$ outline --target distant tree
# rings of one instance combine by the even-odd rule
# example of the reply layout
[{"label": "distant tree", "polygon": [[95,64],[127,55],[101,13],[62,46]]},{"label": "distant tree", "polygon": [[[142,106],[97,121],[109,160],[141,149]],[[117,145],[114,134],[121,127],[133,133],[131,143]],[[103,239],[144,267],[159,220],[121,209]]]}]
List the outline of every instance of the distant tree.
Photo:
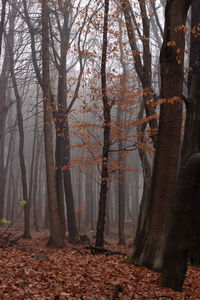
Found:
[{"label": "distant tree", "polygon": [[24,238],[31,238],[30,233],[29,206],[30,204],[28,195],[27,174],[25,158],[24,153],[24,128],[22,110],[22,100],[20,94],[20,93],[17,82],[15,71],[14,46],[14,35],[15,23],[17,14],[17,10],[14,8],[12,8],[10,13],[9,22],[9,31],[10,31],[7,38],[7,47],[9,55],[10,71],[13,86],[14,94],[16,99],[17,117],[17,121],[19,132],[19,156],[21,172],[21,176],[23,195],[23,201],[25,201],[24,210]]},{"label": "distant tree", "polygon": [[1,58],[2,45],[2,41],[4,29],[5,18],[6,12],[6,6],[7,0],[2,0],[1,3],[1,13],[0,28],[0,56]]},{"label": "distant tree", "polygon": [[8,53],[6,50],[6,53],[3,59],[2,66],[2,68],[0,76],[0,125],[0,219],[3,218],[4,211],[5,197],[6,174],[5,165],[5,134],[4,134],[6,126],[6,121],[8,113],[9,106],[10,106],[8,102],[7,92],[9,76],[9,64]]}]

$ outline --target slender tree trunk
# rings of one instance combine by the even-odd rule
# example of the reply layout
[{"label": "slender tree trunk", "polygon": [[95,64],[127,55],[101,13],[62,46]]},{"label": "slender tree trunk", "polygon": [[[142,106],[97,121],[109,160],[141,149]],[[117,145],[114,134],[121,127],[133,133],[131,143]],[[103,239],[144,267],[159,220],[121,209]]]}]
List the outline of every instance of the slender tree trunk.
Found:
[{"label": "slender tree trunk", "polygon": [[36,151],[37,133],[37,121],[38,115],[37,117],[38,111],[38,92],[37,94],[36,106],[35,113],[35,123],[34,132],[32,148],[32,154],[31,161],[30,174],[29,191],[29,219],[30,217],[30,213],[32,201],[33,192],[34,190],[33,185],[34,169],[35,161]]},{"label": "slender tree trunk", "polygon": [[[147,228],[144,227],[148,224],[147,219],[148,217],[149,219],[148,211],[149,213],[149,198],[150,194],[151,174],[151,167],[147,157],[147,155],[143,148],[139,148],[138,151],[143,171],[143,181],[144,179],[143,187],[143,191],[142,198],[140,206],[140,210],[139,215],[134,243],[135,247],[137,247],[137,243],[139,242],[141,236],[143,237],[147,229]],[[146,128],[146,123],[142,123],[144,124],[140,124],[137,128],[137,131],[141,133],[141,137],[139,137],[138,142],[141,143],[143,142],[145,130]],[[142,119],[143,117],[144,106],[142,102],[140,110],[138,114],[138,119]]]},{"label": "slender tree trunk", "polygon": [[10,22],[10,28],[9,30],[10,32],[8,36],[7,43],[9,52],[10,66],[11,80],[12,78],[13,87],[16,100],[17,110],[17,116],[19,135],[19,154],[21,173],[22,186],[23,194],[23,199],[26,203],[24,207],[24,238],[31,238],[30,234],[29,215],[29,200],[28,195],[27,178],[25,161],[24,154],[24,137],[23,118],[21,109],[22,105],[21,103],[21,99],[18,88],[15,74],[14,69],[15,64],[14,63],[14,55],[13,51],[14,37],[14,25],[17,11],[14,8],[11,13]]},{"label": "slender tree trunk", "polygon": [[136,159],[136,163],[134,165],[137,171],[139,171],[134,174],[134,190],[133,207],[132,216],[133,220],[133,224],[135,229],[134,231],[136,231],[137,223],[138,225],[139,209],[139,185],[140,183],[139,178],[140,180],[139,166],[137,158]]},{"label": "slender tree trunk", "polygon": [[59,211],[59,207],[56,190],[55,171],[53,153],[53,144],[51,112],[50,95],[50,84],[49,61],[49,39],[48,16],[48,1],[42,0],[42,56],[43,78],[43,93],[44,115],[44,127],[45,149],[46,166],[47,184],[48,198],[48,202],[50,221],[50,238],[47,246],[63,247],[64,245],[63,225],[60,216]]},{"label": "slender tree trunk", "polygon": [[[125,225],[125,173],[123,169],[125,165],[125,161],[123,157],[123,151],[120,149],[123,149],[124,145],[122,138],[122,136],[123,132],[120,133],[118,144],[118,168],[119,166],[118,173],[118,211],[119,215],[118,230],[118,237],[119,239],[118,244],[121,245],[125,245],[124,227]],[[124,100],[126,100],[126,96],[124,90],[126,88],[127,84],[127,69],[126,64],[124,60],[124,54],[122,44],[122,33],[121,18],[119,21],[119,32],[120,62],[122,66],[123,70],[123,73],[121,78],[120,79],[120,84],[121,88],[120,92],[120,96],[118,100],[117,107],[117,127],[120,128],[124,120],[123,119],[123,113],[122,111],[124,103]]]},{"label": "slender tree trunk", "polygon": [[13,164],[14,158],[15,143],[14,139],[14,135],[13,133],[10,135],[9,146],[7,161],[7,169],[9,168],[8,174],[7,194],[7,201],[6,218],[8,220],[10,220],[11,215],[12,199],[12,190],[11,185],[12,187],[11,169]]},{"label": "slender tree trunk", "polygon": [[1,58],[2,47],[2,43],[4,28],[5,19],[6,11],[6,6],[7,0],[3,0],[1,1],[2,5],[1,12],[0,29],[0,56]]},{"label": "slender tree trunk", "polygon": [[32,197],[33,203],[34,221],[33,225],[36,231],[39,231],[39,218],[37,209],[38,203],[40,201],[40,203],[42,199],[39,199],[39,201],[37,201],[36,195],[37,197],[38,181],[38,175],[39,157],[39,152],[41,143],[41,139],[40,139],[37,131],[38,131],[37,127],[38,125],[36,120],[36,146],[35,151],[36,149],[35,158],[34,172],[33,181],[33,193]]},{"label": "slender tree trunk", "polygon": [[[12,188],[13,192],[12,193],[12,201],[11,218],[11,225],[15,219],[16,213],[16,206],[17,208],[16,204],[18,197],[19,181],[19,177],[17,176],[13,176],[15,175],[13,171],[13,166],[11,169]],[[18,169],[16,173],[17,174],[18,174],[20,170]]]},{"label": "slender tree trunk", "polygon": [[[154,106],[148,104],[153,101],[152,84],[151,56],[150,45],[150,19],[148,16],[146,7],[147,7],[146,1],[138,1],[142,18],[143,30],[142,34],[136,29],[137,25],[137,22],[129,0],[120,0],[126,23],[127,32],[132,53],[134,65],[137,74],[141,83],[142,89],[142,95],[145,112],[147,117],[150,117],[149,123],[151,136],[154,148],[156,148],[157,144],[157,122],[155,110]],[[136,32],[141,37],[143,48],[143,53],[141,57],[137,42]],[[143,197],[143,204],[139,207],[142,209],[146,207],[150,207],[150,198],[145,196],[146,198]],[[138,222],[139,227],[137,229],[137,238],[135,242],[137,241],[139,237],[142,239],[144,238],[144,233],[141,226]],[[148,215],[144,216],[145,211],[140,210],[140,214],[147,220],[149,216]],[[147,186],[145,183],[144,187],[144,191],[143,195],[148,195]],[[139,217],[139,220],[143,219]]]},{"label": "slender tree trunk", "polygon": [[[65,193],[66,206],[67,210],[67,217],[69,236],[69,242],[76,242],[79,240],[78,231],[77,227],[75,214],[73,192],[71,180],[71,170],[68,168],[70,163],[70,141],[67,106],[66,75],[67,49],[69,44],[70,30],[69,20],[70,18],[70,13],[68,5],[68,2],[63,4],[62,12],[64,19],[63,27],[60,29],[61,43],[60,50],[61,54],[60,59],[59,73],[58,90],[58,113],[56,119],[56,151],[55,155],[56,161],[56,181],[58,200],[59,198],[60,213],[62,220],[63,224],[65,224],[64,193]],[[63,188],[63,182],[64,184],[64,191]]]},{"label": "slender tree trunk", "polygon": [[86,175],[85,182],[85,190],[86,208],[85,218],[84,222],[86,231],[91,230],[91,222],[93,225],[93,221],[90,219],[93,218],[93,212],[91,211],[92,207],[93,197],[92,198],[93,193],[92,188],[92,181],[90,176],[88,175]]},{"label": "slender tree trunk", "polygon": [[99,205],[99,212],[97,226],[96,240],[95,245],[98,247],[103,247],[104,243],[104,234],[105,220],[107,191],[108,171],[108,162],[110,142],[110,126],[111,116],[110,114],[111,108],[107,94],[106,87],[107,89],[106,78],[106,67],[107,45],[108,19],[109,5],[109,0],[105,0],[104,20],[103,33],[103,45],[102,52],[101,75],[101,80],[103,100],[104,125],[103,140],[103,149],[102,160],[101,179],[100,196]]},{"label": "slender tree trunk", "polygon": [[106,201],[106,210],[105,225],[105,236],[110,236],[110,211],[109,207],[111,196],[111,183],[108,183],[107,198],[110,200]]},{"label": "slender tree trunk", "polygon": [[5,128],[8,109],[6,103],[7,96],[8,78],[8,70],[9,66],[8,61],[8,54],[6,53],[4,57],[4,58],[1,75],[0,78],[0,219],[3,218],[4,212],[5,192],[6,179],[5,160],[5,153],[4,155],[5,147]]}]

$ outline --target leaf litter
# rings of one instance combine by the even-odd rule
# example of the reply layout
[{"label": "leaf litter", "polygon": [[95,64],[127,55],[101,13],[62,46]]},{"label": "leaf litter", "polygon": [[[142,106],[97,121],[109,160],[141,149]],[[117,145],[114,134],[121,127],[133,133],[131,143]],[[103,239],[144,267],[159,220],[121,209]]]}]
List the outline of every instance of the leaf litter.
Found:
[{"label": "leaf litter", "polygon": [[200,300],[200,269],[189,267],[182,292],[177,292],[160,286],[160,275],[143,267],[138,267],[125,263],[125,259],[134,249],[127,246],[116,246],[117,241],[113,241],[107,248],[111,250],[120,251],[127,254],[127,256],[118,254],[109,256],[105,255],[92,255],[90,251],[81,244],[76,245],[66,242],[66,247],[62,249],[50,249],[44,246],[47,240],[47,232],[32,233],[32,240],[20,240],[17,245],[10,245],[0,248],[0,299],[33,299],[44,300],[58,299],[89,300],[111,300],[144,299],[151,300],[156,299],[189,300]]}]

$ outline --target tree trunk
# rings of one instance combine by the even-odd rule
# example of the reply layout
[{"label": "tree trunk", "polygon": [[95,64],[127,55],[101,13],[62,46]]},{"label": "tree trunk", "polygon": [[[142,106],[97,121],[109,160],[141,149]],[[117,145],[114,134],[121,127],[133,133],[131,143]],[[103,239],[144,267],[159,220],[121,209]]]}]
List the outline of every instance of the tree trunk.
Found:
[{"label": "tree trunk", "polygon": [[168,287],[181,292],[187,269],[188,257],[189,251],[195,249],[199,252],[200,248],[200,229],[198,212],[200,211],[200,191],[199,187],[200,175],[200,153],[191,155],[184,167],[181,169],[177,185],[174,208],[172,216],[172,220],[169,232],[165,251],[163,267],[161,278],[161,282],[162,286]]},{"label": "tree trunk", "polygon": [[[36,150],[35,157],[34,175],[33,178],[33,193],[32,197],[33,203],[34,221],[33,226],[37,232],[38,230],[39,232],[39,218],[37,210],[37,203],[38,203],[36,195],[37,195],[38,183],[38,173],[39,157],[39,153],[41,142],[41,138],[39,138],[37,126],[38,126],[37,121],[36,122],[36,145],[35,152]],[[41,201],[42,199],[38,200]]]},{"label": "tree trunk", "polygon": [[0,29],[0,56],[1,58],[2,47],[2,43],[4,28],[5,18],[6,10],[6,6],[7,0],[3,0],[1,1],[2,5],[1,12]]},{"label": "tree trunk", "polygon": [[166,102],[161,105],[160,117],[159,121],[158,144],[155,154],[152,179],[151,184],[149,210],[149,218],[145,220],[147,229],[135,250],[133,262],[137,265],[142,266],[146,266],[155,270],[161,270],[163,263],[163,255],[169,223],[169,219],[175,190],[180,144],[180,135],[182,119],[182,104],[181,104],[183,84],[183,68],[185,37],[183,30],[174,30],[185,24],[188,9],[192,1],[171,0],[166,3],[165,24],[164,38],[160,56],[161,72],[161,96]]},{"label": "tree trunk", "polygon": [[4,58],[1,75],[0,78],[0,219],[3,218],[4,214],[5,191],[6,180],[5,163],[5,157],[4,153],[5,149],[5,129],[7,114],[8,110],[6,106],[7,91],[8,83],[8,66],[9,68],[8,59],[8,54],[6,53]]},{"label": "tree trunk", "polygon": [[8,171],[4,173],[8,173],[8,175],[6,174],[8,176],[7,193],[7,200],[6,215],[6,219],[9,220],[11,219],[11,215],[12,199],[12,190],[11,185],[12,187],[11,169],[13,164],[14,158],[15,143],[14,136],[14,135],[13,132],[10,136],[9,140],[8,149],[7,161],[6,166],[7,164],[7,171],[9,167],[9,171]]},{"label": "tree trunk", "polygon": [[93,223],[93,221],[91,221],[93,211],[92,213],[91,211],[92,207],[91,207],[93,199],[92,194],[93,196],[92,185],[92,180],[90,176],[91,175],[86,175],[85,180],[85,190],[86,208],[85,218],[84,221],[86,231],[91,230],[91,223]]},{"label": "tree trunk", "polygon": [[[37,117],[38,111],[38,91],[37,93],[36,99],[35,116],[35,121],[34,132],[32,148],[32,154],[31,161],[30,174],[29,191],[29,213],[29,219],[30,217],[30,213],[32,201],[33,192],[34,192],[33,182],[34,172],[35,159],[37,148],[36,150],[37,136],[37,123],[38,115]],[[33,206],[34,208],[34,203]]]},{"label": "tree trunk", "polygon": [[99,201],[99,212],[97,226],[96,240],[95,243],[96,247],[103,247],[104,243],[104,229],[105,225],[106,203],[107,194],[108,170],[108,162],[110,142],[110,126],[111,114],[110,116],[111,107],[108,99],[106,90],[107,86],[106,81],[106,67],[107,45],[108,19],[109,5],[109,0],[105,0],[104,18],[103,35],[102,61],[101,66],[101,83],[102,87],[103,107],[104,121],[103,144],[102,164],[101,175],[100,200]]},{"label": "tree trunk", "polygon": [[[150,193],[151,175],[151,167],[147,157],[147,155],[144,149],[140,148],[138,148],[138,152],[140,159],[143,171],[143,181],[144,179],[143,187],[143,191],[142,198],[140,206],[140,210],[139,215],[134,243],[134,244],[136,248],[140,240],[144,235],[144,232],[147,230],[143,227],[147,225],[146,219],[149,218],[148,211],[149,213],[149,197]],[[141,135],[138,139],[138,143],[143,143],[144,135],[146,127],[146,123],[144,123],[137,126],[137,131],[142,134]],[[143,118],[143,116],[144,106],[142,102],[138,116],[139,120]]]},{"label": "tree trunk", "polygon": [[10,19],[10,28],[9,30],[10,32],[8,36],[7,42],[9,54],[10,64],[10,70],[13,87],[16,100],[17,112],[17,116],[19,135],[19,154],[21,173],[22,186],[23,194],[23,199],[26,203],[24,207],[24,238],[28,238],[27,239],[31,238],[30,233],[29,206],[28,190],[26,168],[24,154],[24,137],[23,118],[21,108],[22,104],[21,103],[21,99],[18,88],[14,69],[15,64],[14,63],[14,55],[13,51],[14,37],[14,28],[15,20],[17,12],[14,8],[13,10]]},{"label": "tree trunk", "polygon": [[[68,113],[67,105],[66,76],[66,70],[67,52],[69,44],[70,30],[69,19],[70,21],[70,11],[68,6],[68,2],[64,3],[62,8],[61,8],[64,20],[62,28],[60,28],[60,37],[61,41],[60,46],[60,64],[58,70],[59,70],[58,91],[58,112],[56,116],[56,151],[55,155],[56,161],[56,175],[57,197],[58,195],[60,213],[62,220],[63,224],[65,224],[64,194],[65,191],[65,196],[67,212],[67,217],[69,236],[69,242],[76,242],[79,240],[78,231],[77,227],[75,214],[73,193],[71,179],[71,171],[69,167],[70,161],[70,138],[69,134]],[[64,191],[63,188],[63,182],[64,184]]]},{"label": "tree trunk", "polygon": [[[187,105],[187,114],[182,156],[182,163],[176,190],[175,201],[173,208],[173,213],[171,219],[171,224],[167,240],[164,258],[164,262],[161,279],[162,285],[177,290],[182,290],[183,283],[185,278],[185,274],[187,270],[188,256],[191,264],[200,267],[200,225],[198,212],[200,211],[200,189],[199,187],[200,175],[200,94],[199,85],[200,87],[200,47],[191,43],[195,48],[196,63],[191,66],[193,70],[191,74],[189,92],[190,90],[189,98]],[[193,1],[194,6],[193,9],[199,7],[199,3]]]},{"label": "tree trunk", "polygon": [[49,61],[49,39],[48,16],[48,1],[42,0],[42,56],[43,78],[43,94],[44,116],[44,131],[45,147],[46,169],[47,180],[48,202],[50,222],[50,238],[48,242],[48,246],[60,247],[64,247],[64,242],[63,225],[60,216],[59,211],[59,207],[56,190],[55,171],[53,153],[53,142],[51,118],[50,90],[50,84]]}]

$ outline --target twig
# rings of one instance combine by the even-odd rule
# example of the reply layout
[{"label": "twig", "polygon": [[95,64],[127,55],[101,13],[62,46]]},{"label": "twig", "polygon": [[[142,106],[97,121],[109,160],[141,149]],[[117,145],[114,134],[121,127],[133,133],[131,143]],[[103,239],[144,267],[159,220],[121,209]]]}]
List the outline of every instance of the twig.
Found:
[{"label": "twig", "polygon": [[80,250],[77,248],[72,248],[72,249],[77,251],[78,252],[80,253],[78,254],[84,255],[84,253]]}]

